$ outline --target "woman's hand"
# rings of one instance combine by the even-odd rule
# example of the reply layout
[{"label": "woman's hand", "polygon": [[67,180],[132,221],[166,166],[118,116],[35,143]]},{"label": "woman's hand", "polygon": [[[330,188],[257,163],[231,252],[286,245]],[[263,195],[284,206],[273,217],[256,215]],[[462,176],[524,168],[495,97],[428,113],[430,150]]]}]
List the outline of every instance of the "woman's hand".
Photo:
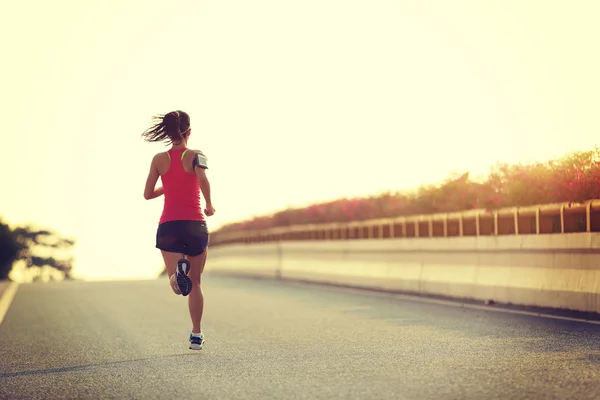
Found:
[{"label": "woman's hand", "polygon": [[210,203],[206,205],[205,211],[205,215],[208,216],[212,216],[215,212],[215,210],[212,204]]},{"label": "woman's hand", "polygon": [[163,187],[158,187],[160,188],[156,188],[153,193],[151,198],[156,198],[162,196],[160,195],[164,195],[164,191]]}]

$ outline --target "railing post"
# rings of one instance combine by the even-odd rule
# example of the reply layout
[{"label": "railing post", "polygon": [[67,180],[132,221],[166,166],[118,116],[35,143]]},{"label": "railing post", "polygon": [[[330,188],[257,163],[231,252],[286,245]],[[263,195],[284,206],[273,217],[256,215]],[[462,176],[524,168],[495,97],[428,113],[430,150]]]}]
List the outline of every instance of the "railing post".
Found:
[{"label": "railing post", "polygon": [[518,209],[516,206],[513,210],[513,216],[515,232],[515,235],[519,235],[519,230],[518,213]]},{"label": "railing post", "polygon": [[462,237],[463,235],[463,212],[459,213],[459,236]]},{"label": "railing post", "polygon": [[415,237],[418,238],[420,237],[419,228],[419,220],[417,219],[415,219],[414,223]]},{"label": "railing post", "polygon": [[493,213],[494,219],[494,235],[497,236],[498,236],[499,231],[498,222],[498,212],[496,209]]},{"label": "railing post", "polygon": [[383,223],[379,223],[378,226],[378,237],[379,239],[383,239]]},{"label": "railing post", "polygon": [[592,201],[589,201],[586,205],[586,232],[591,232],[591,207]]},{"label": "railing post", "polygon": [[428,227],[429,233],[429,237],[433,237],[433,216],[431,215],[429,216]]},{"label": "railing post", "polygon": [[563,233],[565,232],[565,228],[564,213],[565,206],[566,205],[562,204],[560,210],[560,217],[561,229],[561,233]]},{"label": "railing post", "polygon": [[539,206],[536,210],[536,215],[535,213],[536,221],[536,234],[539,235],[540,233],[540,208]]},{"label": "railing post", "polygon": [[395,221],[391,221],[389,225],[390,234],[390,238],[395,238]]},{"label": "railing post", "polygon": [[407,225],[406,218],[402,218],[401,224],[402,232],[403,237],[406,238],[407,236],[407,230],[406,223]]},{"label": "railing post", "polygon": [[475,219],[476,229],[476,235],[477,237],[480,236],[480,214],[477,214]]}]

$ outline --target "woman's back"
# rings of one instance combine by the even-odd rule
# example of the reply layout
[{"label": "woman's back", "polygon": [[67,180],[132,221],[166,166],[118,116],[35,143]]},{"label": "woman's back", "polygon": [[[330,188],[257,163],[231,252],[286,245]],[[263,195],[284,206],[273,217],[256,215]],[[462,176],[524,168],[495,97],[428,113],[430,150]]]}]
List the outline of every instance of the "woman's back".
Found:
[{"label": "woman's back", "polygon": [[[172,149],[165,153],[159,165],[159,170],[164,191],[164,202],[163,211],[159,223],[177,220],[204,220],[204,216],[201,209],[200,186],[196,174],[192,172],[188,172],[184,166],[184,160],[192,164],[188,157],[184,157],[189,153],[194,152],[184,147],[179,149]],[[160,170],[164,169],[164,173]]]}]

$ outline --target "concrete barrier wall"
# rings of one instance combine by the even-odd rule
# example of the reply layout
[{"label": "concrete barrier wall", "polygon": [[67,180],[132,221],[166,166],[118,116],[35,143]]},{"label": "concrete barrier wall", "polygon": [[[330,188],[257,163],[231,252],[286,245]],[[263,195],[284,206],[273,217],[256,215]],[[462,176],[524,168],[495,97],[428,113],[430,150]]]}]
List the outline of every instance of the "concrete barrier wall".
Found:
[{"label": "concrete barrier wall", "polygon": [[590,312],[600,312],[600,233],[573,233],[572,234],[434,238],[322,241],[285,241],[273,243],[221,245],[210,249],[206,272],[213,272],[294,279],[417,294],[446,296],[459,299],[490,300],[498,303],[567,309]]},{"label": "concrete barrier wall", "polygon": [[210,260],[205,267],[205,272],[214,271],[228,273],[270,277],[276,277],[281,267],[281,259],[280,257],[281,249],[278,243],[266,243],[258,245],[248,245],[240,244],[214,247],[210,247],[208,256]]}]

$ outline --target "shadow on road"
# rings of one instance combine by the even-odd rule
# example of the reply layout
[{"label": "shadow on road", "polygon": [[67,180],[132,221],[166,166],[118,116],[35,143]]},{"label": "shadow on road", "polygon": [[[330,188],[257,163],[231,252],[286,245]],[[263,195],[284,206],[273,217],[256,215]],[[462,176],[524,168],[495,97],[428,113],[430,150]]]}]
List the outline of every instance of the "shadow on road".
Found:
[{"label": "shadow on road", "polygon": [[0,379],[23,376],[34,375],[42,375],[60,373],[80,371],[90,368],[99,367],[105,367],[115,365],[139,362],[176,357],[195,356],[200,353],[185,353],[183,354],[177,354],[144,358],[129,360],[125,360],[108,362],[73,366],[69,367],[55,368],[36,370],[25,371],[5,373],[0,374]]}]

